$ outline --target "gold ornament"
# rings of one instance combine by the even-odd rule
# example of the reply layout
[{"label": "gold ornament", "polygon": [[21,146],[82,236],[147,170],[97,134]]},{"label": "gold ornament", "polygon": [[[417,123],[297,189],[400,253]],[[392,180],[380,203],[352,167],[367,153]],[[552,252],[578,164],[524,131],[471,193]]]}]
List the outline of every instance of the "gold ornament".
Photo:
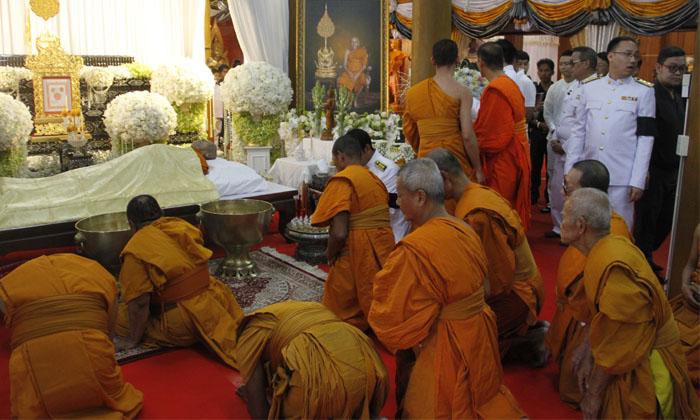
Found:
[{"label": "gold ornament", "polygon": [[335,32],[335,27],[333,22],[329,16],[327,9],[327,4],[325,10],[325,11],[317,26],[317,31],[318,35],[326,39],[330,38]]},{"label": "gold ornament", "polygon": [[46,21],[50,18],[55,16],[59,11],[59,0],[30,0],[31,9],[37,16],[41,17]]},{"label": "gold ornament", "polygon": [[334,52],[327,44],[327,40],[335,33],[335,25],[329,16],[326,5],[324,13],[317,26],[317,34],[324,38],[324,46],[317,51],[317,59],[316,63],[317,69],[314,75],[318,78],[334,78],[338,76],[335,67]]}]

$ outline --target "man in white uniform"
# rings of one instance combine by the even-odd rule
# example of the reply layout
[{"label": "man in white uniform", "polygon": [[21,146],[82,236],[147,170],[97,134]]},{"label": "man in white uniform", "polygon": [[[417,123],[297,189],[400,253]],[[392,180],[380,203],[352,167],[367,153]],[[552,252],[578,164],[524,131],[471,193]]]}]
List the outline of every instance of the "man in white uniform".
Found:
[{"label": "man in white uniform", "polygon": [[501,39],[495,42],[503,49],[504,57],[504,65],[503,70],[506,75],[517,84],[524,98],[526,113],[526,121],[531,121],[533,115],[536,102],[536,89],[534,83],[526,76],[524,72],[520,73],[518,72],[516,56],[516,49],[511,42],[504,39]]},{"label": "man in white uniform", "polygon": [[389,209],[390,213],[390,225],[393,231],[396,243],[409,233],[411,226],[410,222],[406,221],[403,214],[396,203],[397,191],[396,180],[400,168],[396,163],[382,155],[379,151],[373,149],[371,139],[368,133],[360,129],[354,129],[345,134],[353,137],[359,141],[362,152],[362,163],[366,167],[382,181],[390,195]]},{"label": "man in white uniform", "polygon": [[549,89],[545,98],[543,112],[545,121],[549,130],[547,137],[547,170],[549,178],[548,191],[553,227],[552,232],[544,235],[551,237],[559,237],[561,232],[561,224],[563,205],[563,197],[561,193],[561,186],[563,181],[565,157],[562,140],[552,138],[559,124],[565,100],[568,99],[567,93],[572,86],[577,83],[573,75],[572,52],[567,49],[559,59],[559,70],[563,78],[555,82]]},{"label": "man in white uniform", "polygon": [[656,129],[655,118],[655,97],[653,84],[632,77],[639,57],[639,47],[634,39],[626,37],[617,37],[610,41],[607,50],[609,62],[609,72],[607,76],[590,78],[581,86],[580,105],[582,112],[577,117],[566,147],[566,156],[565,172],[569,171],[575,162],[585,159],[593,159],[601,161],[610,171],[610,186],[608,192],[613,209],[624,218],[628,226],[632,229],[634,214],[634,203],[641,198],[644,188]]}]

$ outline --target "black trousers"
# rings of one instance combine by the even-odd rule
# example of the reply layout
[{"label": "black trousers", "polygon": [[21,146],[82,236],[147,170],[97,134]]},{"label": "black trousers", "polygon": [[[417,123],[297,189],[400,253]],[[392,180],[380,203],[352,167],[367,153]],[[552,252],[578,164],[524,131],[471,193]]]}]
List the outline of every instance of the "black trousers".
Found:
[{"label": "black trousers", "polygon": [[[546,134],[544,134],[538,129],[530,129],[528,134],[530,142],[531,172],[531,202],[534,204],[539,200],[540,192],[542,167],[547,153],[547,143]],[[548,204],[549,202],[547,187],[544,190],[545,200]]]},{"label": "black trousers", "polygon": [[658,249],[663,243],[670,232],[672,226],[675,197],[678,175],[677,169],[665,170],[649,166],[649,183],[640,200],[635,203],[634,237],[636,244],[645,255],[647,259],[651,260],[652,252]]}]

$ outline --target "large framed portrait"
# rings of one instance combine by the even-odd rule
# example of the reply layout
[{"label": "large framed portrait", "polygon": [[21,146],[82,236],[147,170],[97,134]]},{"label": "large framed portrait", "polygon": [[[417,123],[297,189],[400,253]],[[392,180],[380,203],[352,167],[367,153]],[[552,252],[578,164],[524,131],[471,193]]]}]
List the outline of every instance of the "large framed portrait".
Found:
[{"label": "large framed portrait", "polygon": [[319,82],[327,87],[339,88],[344,87],[353,93],[353,100],[348,111],[354,111],[359,113],[386,110],[388,106],[388,88],[389,0],[297,0],[296,23],[296,44],[297,48],[296,67],[297,110],[313,110],[312,88]]}]

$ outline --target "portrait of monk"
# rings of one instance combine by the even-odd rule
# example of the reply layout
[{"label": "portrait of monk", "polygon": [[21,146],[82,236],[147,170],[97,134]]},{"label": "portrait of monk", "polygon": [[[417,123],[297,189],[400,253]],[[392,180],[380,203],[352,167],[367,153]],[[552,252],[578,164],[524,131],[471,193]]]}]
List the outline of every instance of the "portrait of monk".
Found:
[{"label": "portrait of monk", "polygon": [[345,51],[344,60],[344,71],[338,79],[338,85],[344,86],[349,90],[354,93],[355,97],[353,105],[356,109],[359,105],[360,94],[363,93],[368,83],[368,79],[365,73],[368,63],[368,54],[366,48],[362,47],[358,37],[354,36],[350,39],[350,47]]}]

